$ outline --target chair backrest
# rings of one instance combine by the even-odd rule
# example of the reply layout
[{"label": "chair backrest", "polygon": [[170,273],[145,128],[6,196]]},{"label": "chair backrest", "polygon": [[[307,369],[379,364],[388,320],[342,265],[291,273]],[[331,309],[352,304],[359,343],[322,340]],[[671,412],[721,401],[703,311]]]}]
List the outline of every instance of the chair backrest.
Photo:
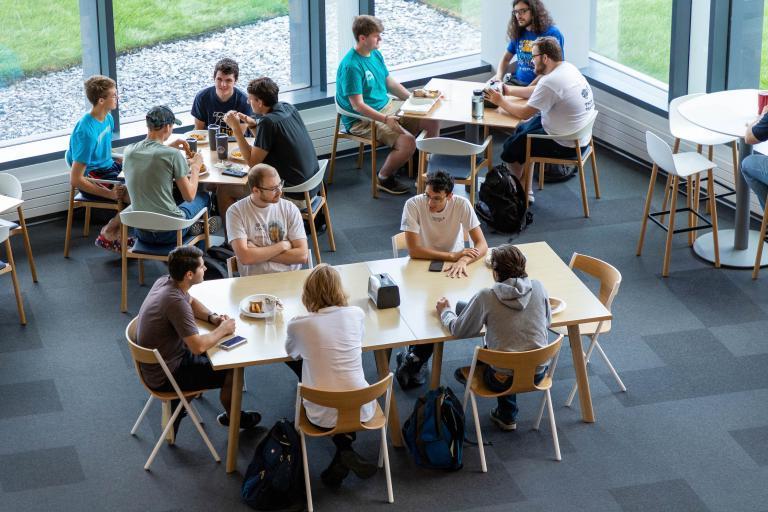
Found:
[{"label": "chair backrest", "polygon": [[504,393],[520,393],[546,389],[550,386],[551,382],[534,383],[537,368],[551,360],[548,374],[551,375],[556,365],[556,357],[561,347],[563,335],[560,335],[557,339],[545,347],[523,352],[505,352],[476,347],[475,352],[476,361],[485,363],[496,368],[514,370],[513,385]]},{"label": "chair backrest", "polygon": [[646,131],[646,141],[648,154],[656,165],[665,171],[672,174],[677,174],[672,151],[669,145],[659,137],[650,131]]},{"label": "chair backrest", "polygon": [[598,113],[597,109],[593,109],[590,113],[586,124],[579,130],[572,135],[574,140],[579,140],[585,137],[591,138],[594,124],[596,120]]},{"label": "chair backrest", "polygon": [[17,199],[21,199],[22,195],[22,187],[20,182],[13,174],[2,172],[4,173],[0,173],[0,194]]},{"label": "chair backrest", "polygon": [[476,144],[462,140],[445,137],[437,137],[425,138],[426,132],[422,132],[416,139],[417,150],[427,153],[452,156],[470,156],[479,154],[486,150],[488,144],[492,141],[492,137],[488,136],[481,144]]},{"label": "chair backrest", "polygon": [[298,185],[283,188],[283,192],[295,193],[299,193],[311,190],[318,186],[323,179],[328,163],[328,159],[318,161],[319,169],[314,175],[304,182]]},{"label": "chair backrest", "polygon": [[163,358],[157,349],[149,349],[138,345],[136,336],[138,317],[134,317],[125,328],[125,335],[136,370],[142,385],[152,393],[152,390],[146,383],[140,370],[139,363],[148,364],[158,364],[162,367],[167,378],[174,388],[177,388],[177,392],[180,393],[178,386]]},{"label": "chair backrest", "polygon": [[205,213],[206,209],[201,209],[192,219],[188,219],[170,216],[153,212],[141,211],[134,211],[130,205],[120,212],[120,219],[123,224],[127,226],[139,229],[158,231],[175,231],[187,228],[191,226]]},{"label": "chair backrest", "polygon": [[574,252],[568,267],[579,270],[599,280],[600,284],[599,298],[602,304],[610,311],[612,303],[619,289],[622,279],[621,273],[612,265],[600,259]]},{"label": "chair backrest", "polygon": [[336,110],[338,114],[351,117],[362,120],[368,121],[369,119],[362,115],[355,112],[351,112],[344,109],[340,106],[334,96],[334,102]]},{"label": "chair backrest", "polygon": [[399,251],[407,249],[407,245],[405,236],[405,232],[400,232],[391,237],[392,246],[393,254],[393,258],[399,258]]},{"label": "chair backrest", "polygon": [[[386,401],[389,405],[392,387],[393,375],[391,372],[379,381],[364,388],[346,391],[334,391],[322,390],[306,386],[299,383],[297,390],[297,397],[305,399],[317,405],[336,409],[338,414],[336,426],[328,433],[337,432],[351,432],[365,429],[360,420],[360,410],[362,406],[386,394]],[[298,404],[302,403],[297,399]]]}]

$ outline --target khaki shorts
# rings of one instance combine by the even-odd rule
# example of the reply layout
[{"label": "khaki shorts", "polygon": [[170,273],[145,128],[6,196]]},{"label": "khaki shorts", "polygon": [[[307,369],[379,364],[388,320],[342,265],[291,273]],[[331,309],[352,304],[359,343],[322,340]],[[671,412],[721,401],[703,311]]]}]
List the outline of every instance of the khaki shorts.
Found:
[{"label": "khaki shorts", "polygon": [[[393,130],[385,124],[377,121],[376,128],[377,142],[384,144],[390,147],[395,147],[396,140],[401,134],[400,132]],[[349,128],[349,133],[359,136],[371,138],[371,122],[358,121]],[[414,135],[418,133],[419,123],[419,119],[412,118],[400,117],[400,124],[402,128]],[[404,102],[401,100],[392,100],[383,108],[379,112],[385,115],[395,115],[399,110]]]}]

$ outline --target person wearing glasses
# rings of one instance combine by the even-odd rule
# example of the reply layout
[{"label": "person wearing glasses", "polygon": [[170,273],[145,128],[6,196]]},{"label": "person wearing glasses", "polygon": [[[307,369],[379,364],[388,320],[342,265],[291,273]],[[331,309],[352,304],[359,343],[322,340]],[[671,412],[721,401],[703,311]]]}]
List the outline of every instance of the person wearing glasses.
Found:
[{"label": "person wearing glasses", "polygon": [[[507,33],[509,40],[508,46],[501,59],[496,72],[495,81],[502,81],[507,73],[511,73],[506,83],[517,86],[530,86],[536,77],[532,57],[532,43],[539,37],[548,36],[556,38],[562,50],[564,42],[562,34],[555,25],[547,10],[540,0],[518,0],[513,3],[513,10],[508,24]],[[516,62],[512,61],[516,58]]]},{"label": "person wearing glasses", "polygon": [[233,204],[227,211],[226,218],[228,240],[237,258],[238,269],[241,276],[253,275],[296,270],[308,260],[308,245],[300,211],[297,206],[281,197],[284,184],[275,168],[264,163],[260,163],[249,169],[248,178],[249,195]]},{"label": "person wearing glasses", "polygon": [[[404,207],[400,229],[405,232],[406,242],[410,258],[418,259],[437,260],[445,262],[443,271],[449,278],[467,277],[469,264],[485,256],[488,249],[479,221],[470,203],[466,198],[453,195],[454,181],[452,175],[439,170],[427,176],[425,193],[409,198]],[[426,364],[433,352],[433,344],[409,346],[408,350],[397,355],[398,366],[396,377],[403,390],[423,385],[426,381]],[[465,248],[464,233],[468,233],[473,247]]]},{"label": "person wearing glasses", "polygon": [[[519,124],[514,133],[504,142],[501,160],[512,173],[521,179],[526,155],[527,134],[566,134],[573,133],[584,127],[595,106],[591,87],[576,66],[563,60],[561,48],[556,38],[547,36],[536,39],[532,46],[532,57],[536,74],[541,76],[533,88],[519,88],[513,95],[529,99],[525,104],[507,99],[504,95],[490,88],[485,91],[486,99],[518,118],[528,120]],[[570,140],[552,139],[531,139],[531,154],[535,156],[547,156],[555,158],[572,158],[574,153],[574,142]],[[578,142],[583,152],[590,141],[588,135]],[[533,202],[532,187],[529,186],[529,201]]]}]

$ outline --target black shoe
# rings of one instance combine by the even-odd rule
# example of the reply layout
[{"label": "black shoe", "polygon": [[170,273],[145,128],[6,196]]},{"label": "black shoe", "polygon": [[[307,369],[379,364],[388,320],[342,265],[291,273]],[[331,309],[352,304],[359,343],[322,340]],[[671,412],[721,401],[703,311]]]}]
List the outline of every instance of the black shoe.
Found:
[{"label": "black shoe", "polygon": [[405,194],[410,192],[410,188],[406,185],[398,181],[395,176],[391,176],[383,179],[379,177],[377,188],[381,190],[394,195],[398,195]]},{"label": "black shoe", "polygon": [[[255,428],[261,422],[261,415],[255,411],[240,411],[240,429],[246,429],[246,430]],[[230,419],[227,412],[217,415],[217,422],[223,426],[228,427],[230,423]]]},{"label": "black shoe", "polygon": [[334,490],[339,489],[343,481],[349,475],[349,468],[342,462],[338,451],[331,462],[331,463],[321,474],[321,480],[326,487]]},{"label": "black shoe", "polygon": [[[182,419],[187,416],[187,412],[186,408],[182,407],[182,408],[173,424],[174,439],[176,438],[179,428]],[[171,400],[170,404],[171,408],[171,416],[173,413],[181,402],[178,398],[174,400]]]},{"label": "black shoe", "polygon": [[499,415],[498,408],[493,408],[490,413],[490,418],[493,423],[497,425],[497,427],[504,431],[512,431],[516,430],[517,426],[515,420],[508,420],[503,418]]},{"label": "black shoe", "polygon": [[467,382],[467,379],[463,372],[461,367],[456,369],[454,373],[454,378],[461,384],[465,386],[466,386]]},{"label": "black shoe", "polygon": [[403,390],[407,390],[424,385],[426,381],[426,365],[421,364],[417,356],[411,352],[399,352],[396,357],[397,367],[395,374],[399,384]]},{"label": "black shoe", "polygon": [[378,469],[376,465],[363,459],[358,453],[351,449],[341,451],[340,456],[340,460],[343,465],[354,473],[358,478],[365,479],[373,477],[376,473]]}]

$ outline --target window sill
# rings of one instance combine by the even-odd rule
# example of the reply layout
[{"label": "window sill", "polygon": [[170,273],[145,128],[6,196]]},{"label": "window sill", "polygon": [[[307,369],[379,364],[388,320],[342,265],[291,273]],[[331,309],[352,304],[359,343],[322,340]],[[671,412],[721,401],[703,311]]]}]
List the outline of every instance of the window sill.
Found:
[{"label": "window sill", "polygon": [[628,74],[620,71],[594,59],[590,59],[588,66],[580,69],[591,85],[614,95],[622,99],[663,117],[667,117],[668,107],[668,92],[661,89]]}]

